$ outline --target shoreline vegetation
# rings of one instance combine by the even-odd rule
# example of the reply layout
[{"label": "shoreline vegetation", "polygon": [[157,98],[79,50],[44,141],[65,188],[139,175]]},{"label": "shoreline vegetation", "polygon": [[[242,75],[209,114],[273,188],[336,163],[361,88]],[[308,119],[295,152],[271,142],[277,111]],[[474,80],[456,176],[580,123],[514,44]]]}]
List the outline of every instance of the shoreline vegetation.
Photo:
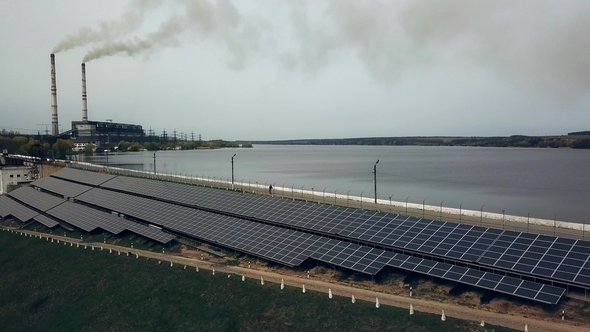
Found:
[{"label": "shoreline vegetation", "polygon": [[217,149],[224,148],[253,148],[252,142],[242,141],[226,141],[221,139],[205,141],[191,141],[181,140],[162,142],[129,142],[122,140],[117,143],[112,143],[107,146],[98,147],[93,144],[87,144],[82,150],[77,150],[74,141],[63,136],[22,135],[17,132],[0,131],[0,152],[4,152],[42,158],[64,159],[69,155],[81,154],[90,155],[94,154],[98,148],[100,152],[106,149],[113,151],[131,151],[129,152],[148,150],[148,151],[169,150]]},{"label": "shoreline vegetation", "polygon": [[307,139],[285,140],[261,141],[253,141],[252,144],[297,145],[362,145],[385,146],[405,146],[409,145],[428,146],[461,146],[484,147],[520,147],[559,148],[590,149],[590,131],[585,131],[581,132],[573,132],[566,135],[558,136],[531,136],[519,135],[487,137],[433,136],[389,137],[340,138],[338,139]]}]

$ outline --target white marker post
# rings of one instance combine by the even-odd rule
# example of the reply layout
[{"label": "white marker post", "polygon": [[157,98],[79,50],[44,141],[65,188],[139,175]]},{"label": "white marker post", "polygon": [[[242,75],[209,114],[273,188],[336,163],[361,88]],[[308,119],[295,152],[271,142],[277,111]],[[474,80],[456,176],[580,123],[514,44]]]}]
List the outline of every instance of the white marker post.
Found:
[{"label": "white marker post", "polygon": [[354,304],[356,301],[355,297],[356,296],[352,295],[351,300],[352,303]]},{"label": "white marker post", "polygon": [[445,310],[442,310],[441,321],[446,321],[446,317],[444,311]]},{"label": "white marker post", "polygon": [[264,285],[264,281],[262,275],[260,281],[261,285]]},{"label": "white marker post", "polygon": [[414,314],[413,304],[410,304],[410,307],[409,314],[412,315]]},{"label": "white marker post", "polygon": [[280,289],[283,290],[285,286],[284,283],[284,279],[281,279],[281,284]]},{"label": "white marker post", "polygon": [[305,293],[306,293],[306,289],[304,284],[303,283],[302,292]]},{"label": "white marker post", "polygon": [[332,292],[330,287],[329,290],[328,295],[329,299],[332,299],[333,297]]},{"label": "white marker post", "polygon": [[379,309],[380,305],[378,298],[376,298],[376,302],[375,305],[377,309],[378,307]]}]

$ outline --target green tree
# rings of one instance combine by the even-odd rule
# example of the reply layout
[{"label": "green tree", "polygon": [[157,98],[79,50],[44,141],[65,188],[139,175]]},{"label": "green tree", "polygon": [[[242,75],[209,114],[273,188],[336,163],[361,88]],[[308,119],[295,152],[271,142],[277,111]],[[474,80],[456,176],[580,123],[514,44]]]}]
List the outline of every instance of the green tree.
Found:
[{"label": "green tree", "polygon": [[136,142],[129,146],[128,151],[132,151],[135,152],[139,151],[143,149],[143,146],[140,144]]},{"label": "green tree", "polygon": [[55,158],[64,159],[65,159],[67,153],[72,151],[74,147],[74,143],[70,140],[58,139],[56,143],[52,147],[55,154]]},{"label": "green tree", "polygon": [[95,150],[95,146],[92,144],[88,144],[84,147],[83,151],[84,155],[88,156],[93,155]]},{"label": "green tree", "polygon": [[118,146],[118,150],[121,151],[126,151],[131,147],[132,143],[123,140],[119,142]]}]

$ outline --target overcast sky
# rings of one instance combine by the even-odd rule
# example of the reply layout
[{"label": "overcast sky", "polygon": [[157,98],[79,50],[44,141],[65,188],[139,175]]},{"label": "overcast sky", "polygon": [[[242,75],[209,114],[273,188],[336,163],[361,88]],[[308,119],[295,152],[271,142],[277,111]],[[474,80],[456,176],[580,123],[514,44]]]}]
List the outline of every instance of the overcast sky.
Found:
[{"label": "overcast sky", "polygon": [[163,130],[200,134],[206,139],[248,140],[390,136],[433,136],[550,135],[590,129],[590,1],[369,1],[347,0],[308,1],[154,0],[125,1],[113,0],[3,0],[0,15],[0,128],[28,133],[43,132],[51,121],[49,53],[56,51],[59,122],[61,132],[70,129],[72,120],[81,120],[81,62],[87,58],[88,115],[90,120],[139,124],[160,134]]}]

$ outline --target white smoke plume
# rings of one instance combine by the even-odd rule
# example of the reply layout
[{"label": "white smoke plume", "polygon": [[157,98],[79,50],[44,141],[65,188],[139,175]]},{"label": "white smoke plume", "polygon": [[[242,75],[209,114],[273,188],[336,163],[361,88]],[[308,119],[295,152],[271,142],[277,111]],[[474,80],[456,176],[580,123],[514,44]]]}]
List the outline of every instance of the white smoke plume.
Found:
[{"label": "white smoke plume", "polygon": [[[55,48],[61,50],[92,43],[97,45],[87,53],[84,61],[120,54],[132,56],[187,42],[217,41],[225,45],[231,55],[230,66],[240,70],[254,54],[277,59],[278,64],[287,70],[311,72],[321,69],[340,57],[353,54],[362,62],[375,79],[386,84],[394,82],[406,71],[427,70],[449,63],[460,66],[468,64],[508,75],[526,84],[565,98],[587,94],[590,89],[590,24],[590,2],[568,1],[558,2],[545,0],[525,1],[498,0],[494,1],[449,0],[443,1],[414,0],[405,2],[381,1],[333,0],[315,1],[297,0],[269,1],[263,6],[264,10],[247,13],[238,9],[231,0],[175,0],[171,3],[179,11],[165,20],[156,31],[141,37],[128,38],[122,41],[118,38],[137,32],[146,15],[158,9],[159,0],[134,0],[119,21],[100,23],[98,29],[82,28],[77,35],[69,36]],[[275,13],[285,13],[278,22]]]},{"label": "white smoke plume", "polygon": [[121,15],[120,19],[112,21],[99,21],[97,30],[86,26],[81,27],[77,33],[67,36],[56,45],[51,53],[57,53],[79,47],[98,42],[109,41],[113,39],[132,32],[138,29],[144,21],[147,13],[160,5],[163,0],[132,0],[126,11]]}]

